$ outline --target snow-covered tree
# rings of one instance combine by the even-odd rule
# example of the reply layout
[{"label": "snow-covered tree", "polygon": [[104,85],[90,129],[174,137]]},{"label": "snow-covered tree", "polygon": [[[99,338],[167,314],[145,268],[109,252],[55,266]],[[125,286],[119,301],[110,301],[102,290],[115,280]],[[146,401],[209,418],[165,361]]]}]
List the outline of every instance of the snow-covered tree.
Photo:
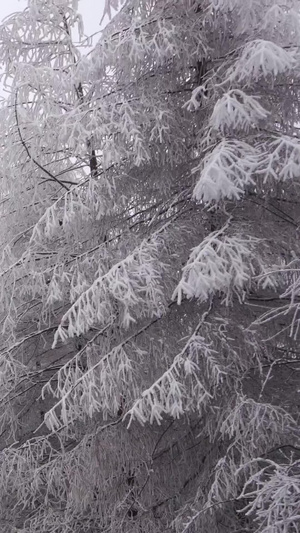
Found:
[{"label": "snow-covered tree", "polygon": [[300,51],[300,12],[297,0],[106,0],[104,16],[119,10],[91,51],[91,39],[85,36],[76,0],[28,0],[28,8],[7,18],[0,28],[0,58],[7,97],[1,104],[0,183],[1,206],[0,249],[1,348],[0,353],[0,526],[7,533],[179,532],[224,532],[291,533],[299,531],[300,451],[298,420],[299,369],[298,332],[300,321],[300,247],[298,242],[300,169],[299,108]]}]

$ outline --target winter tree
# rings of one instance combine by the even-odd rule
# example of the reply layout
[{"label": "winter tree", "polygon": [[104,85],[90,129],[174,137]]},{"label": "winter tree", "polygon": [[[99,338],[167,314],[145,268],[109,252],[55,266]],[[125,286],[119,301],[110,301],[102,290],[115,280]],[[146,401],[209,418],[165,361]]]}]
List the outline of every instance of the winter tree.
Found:
[{"label": "winter tree", "polygon": [[28,8],[5,19],[0,29],[0,54],[7,97],[1,104],[0,185],[1,202],[0,249],[1,344],[0,359],[0,530],[9,533],[94,533],[133,532],[290,533],[299,531],[300,516],[299,367],[300,283],[299,209],[300,147],[299,133],[300,25],[298,0],[106,0],[105,15],[118,11],[92,50],[84,31],[76,0],[28,0]]}]

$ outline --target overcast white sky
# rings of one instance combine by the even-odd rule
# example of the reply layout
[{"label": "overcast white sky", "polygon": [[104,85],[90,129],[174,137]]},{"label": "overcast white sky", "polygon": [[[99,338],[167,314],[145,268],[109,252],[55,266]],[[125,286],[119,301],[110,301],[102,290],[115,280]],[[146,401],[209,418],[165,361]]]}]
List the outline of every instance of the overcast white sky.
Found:
[{"label": "overcast white sky", "polygon": [[[100,30],[100,20],[101,20],[104,7],[105,0],[80,0],[79,5],[79,10],[83,18],[86,35],[90,35]],[[27,0],[0,0],[0,22],[7,16],[16,11],[21,11],[25,8],[27,4]]]}]

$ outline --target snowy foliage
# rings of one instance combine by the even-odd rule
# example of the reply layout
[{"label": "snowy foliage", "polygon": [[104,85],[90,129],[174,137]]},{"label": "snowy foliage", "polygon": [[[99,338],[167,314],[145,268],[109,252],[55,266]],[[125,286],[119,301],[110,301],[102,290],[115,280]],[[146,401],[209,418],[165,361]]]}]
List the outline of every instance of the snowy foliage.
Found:
[{"label": "snowy foliage", "polygon": [[268,152],[262,163],[262,168],[261,173],[263,174],[265,182],[270,177],[276,180],[283,180],[281,181],[291,180],[300,176],[300,144],[298,139],[282,135],[282,136],[275,138],[271,143],[269,141]]},{"label": "snowy foliage", "polygon": [[[149,389],[143,391],[142,398],[137,400],[127,414],[130,418],[130,423],[135,419],[144,425],[147,420],[161,424],[164,415],[169,415],[174,418],[180,418],[184,413],[195,409],[201,413],[209,400],[213,398],[213,394],[222,381],[226,373],[219,365],[216,358],[217,352],[211,347],[211,343],[207,344],[204,338],[197,334],[203,322],[203,318],[195,331],[179,354],[177,354],[169,367]],[[193,398],[189,394],[189,390],[192,386],[193,392]]]},{"label": "snowy foliage", "polygon": [[109,324],[114,318],[115,304],[120,303],[117,307],[121,325],[126,329],[140,316],[161,316],[164,311],[164,299],[161,280],[165,265],[159,263],[158,259],[159,247],[159,239],[154,235],[151,242],[142,242],[140,246],[124,259],[115,265],[103,275],[98,276],[89,288],[83,291],[63,316],[59,327],[55,335],[53,346],[54,348],[59,338],[64,341],[69,337],[78,336],[86,332],[96,323],[102,326]]},{"label": "snowy foliage", "polygon": [[250,286],[251,278],[255,271],[255,263],[257,263],[257,257],[255,253],[255,249],[258,245],[257,239],[249,237],[244,238],[240,235],[224,236],[224,228],[209,235],[196,247],[191,252],[188,262],[183,268],[183,272],[182,277],[172,297],[176,298],[179,305],[184,294],[189,298],[195,297],[202,301],[206,301],[216,293],[220,293],[224,295],[224,301],[228,304],[234,293],[240,298],[248,286]]},{"label": "snowy foliage", "polygon": [[255,148],[244,142],[224,139],[215,147],[211,153],[204,157],[203,161],[191,171],[195,174],[200,173],[200,177],[194,189],[193,194],[194,198],[203,202],[208,205],[217,203],[224,199],[239,199],[244,193],[247,186],[255,184],[254,178],[254,174],[260,162],[260,154]]},{"label": "snowy foliage", "polygon": [[300,16],[298,0],[106,0],[103,14],[95,4],[93,16],[110,20],[96,43],[85,37],[77,0],[29,0],[26,9],[7,18],[0,27],[0,57],[7,97],[1,102],[0,191],[0,530],[6,533],[160,533],[174,530],[178,533],[210,532],[289,533],[299,531],[299,360],[300,293],[299,198],[300,159],[299,138]]},{"label": "snowy foliage", "polygon": [[299,460],[287,464],[279,464],[270,460],[265,460],[261,461],[265,465],[248,479],[239,497],[250,501],[246,505],[243,510],[246,514],[251,516],[256,515],[256,522],[261,532],[264,533],[274,530],[279,533],[287,533],[291,531],[297,531],[299,524],[299,493],[300,489],[299,480]]},{"label": "snowy foliage", "polygon": [[245,83],[249,86],[262,78],[267,78],[270,76],[276,77],[280,74],[291,73],[296,65],[296,52],[293,50],[286,50],[280,46],[271,41],[266,41],[261,39],[247,43],[238,59],[232,67],[228,70],[226,81],[234,82],[238,84]]},{"label": "snowy foliage", "polygon": [[211,127],[219,131],[224,135],[228,130],[235,129],[241,129],[246,131],[255,125],[256,127],[259,123],[259,122],[267,117],[267,111],[258,103],[257,98],[250,96],[239,90],[230,90],[228,93],[224,94],[216,104],[210,119],[210,123]]}]

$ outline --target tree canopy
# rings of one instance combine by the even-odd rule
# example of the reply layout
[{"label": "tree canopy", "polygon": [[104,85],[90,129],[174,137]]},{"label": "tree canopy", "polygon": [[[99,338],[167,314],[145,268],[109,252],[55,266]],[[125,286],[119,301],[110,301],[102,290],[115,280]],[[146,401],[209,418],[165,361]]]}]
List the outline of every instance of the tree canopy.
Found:
[{"label": "tree canopy", "polygon": [[93,48],[84,31],[76,0],[29,0],[26,9],[7,18],[0,27],[0,59],[7,96],[1,105],[0,164],[0,311],[1,343],[0,352],[0,526],[6,533],[95,533],[132,532],[291,533],[299,531],[300,454],[299,431],[299,353],[298,348],[300,273],[299,218],[300,150],[299,133],[300,25],[298,0],[106,0],[105,15],[118,10]]}]

